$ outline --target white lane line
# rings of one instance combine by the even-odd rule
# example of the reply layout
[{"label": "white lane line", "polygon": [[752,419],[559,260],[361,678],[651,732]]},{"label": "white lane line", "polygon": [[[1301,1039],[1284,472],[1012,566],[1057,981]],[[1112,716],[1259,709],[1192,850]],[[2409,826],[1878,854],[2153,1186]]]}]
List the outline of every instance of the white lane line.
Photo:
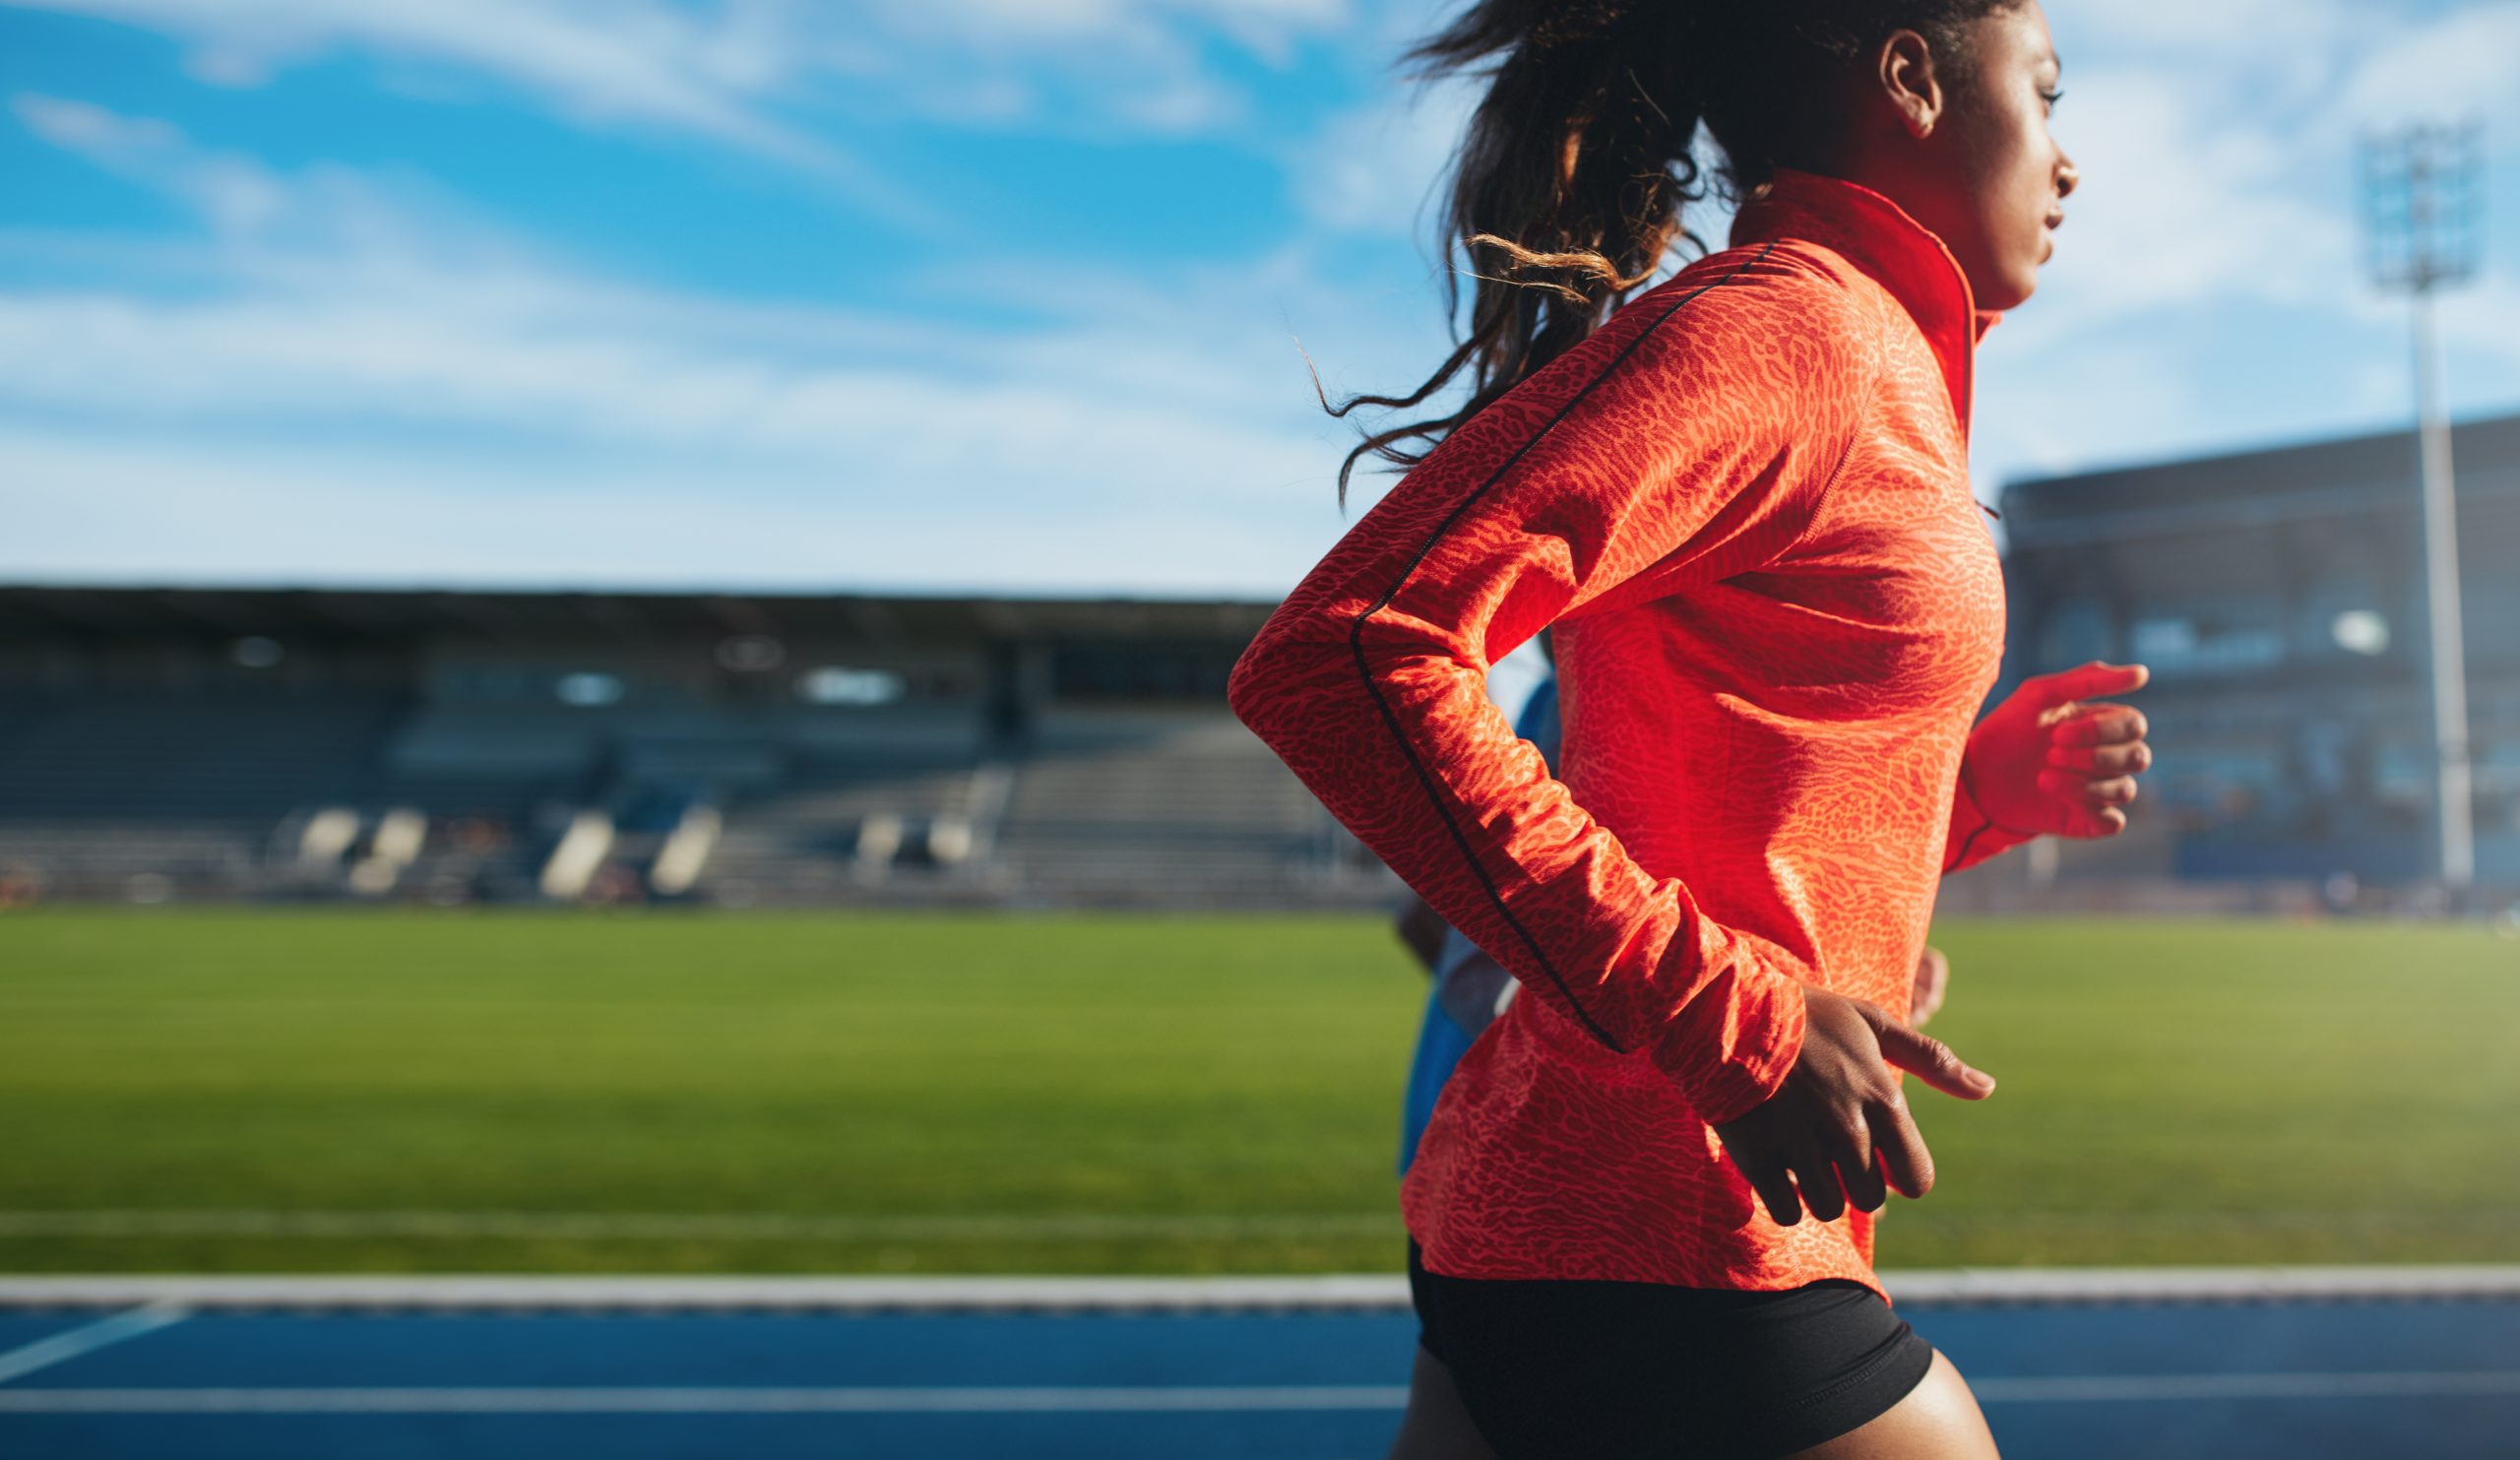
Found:
[{"label": "white lane line", "polygon": [[[1402,1410],[1410,1392],[1397,1384],[1298,1384],[1294,1387],[1145,1387],[1141,1389],[760,1389],[756,1387],[666,1387],[662,1389],[0,1389],[0,1415],[1180,1415],[1184,1412],[1304,1412],[1308,1410]],[[1972,1385],[1987,1405],[2074,1405],[2078,1402],[2170,1402],[2183,1400],[2384,1400],[2388,1397],[2452,1397],[2456,1394],[2520,1394],[2520,1371],[2487,1370],[2401,1374],[2095,1374],[2033,1379],[1984,1379]]]},{"label": "white lane line", "polygon": [[[0,1389],[0,1414],[460,1414],[870,1413],[896,1414],[1398,1411],[1406,1406],[1405,1386],[1021,1388],[985,1387],[865,1388],[663,1387],[654,1388],[284,1388]],[[2435,1372],[2081,1376],[1981,1380],[1972,1384],[1983,1403],[2226,1401],[2520,1395],[2520,1371],[2439,1371]]]},{"label": "white lane line", "polygon": [[2302,1400],[2332,1398],[2520,1395],[2520,1371],[2486,1370],[2482,1371],[2442,1371],[2223,1374],[2104,1375],[1970,1379],[1970,1386],[1982,1403],[2045,1403],[2104,1401],[2156,1402],[2179,1400]]},{"label": "white lane line", "polygon": [[[1219,1311],[1319,1310],[1405,1313],[1410,1305],[1406,1280],[1395,1274],[1178,1278],[711,1276],[0,1276],[0,1308],[120,1307],[156,1301],[196,1309],[584,1310],[939,1311]],[[2520,1299],[2520,1264],[2496,1266],[2404,1266],[2286,1268],[1889,1270],[1880,1275],[1903,1308],[2003,1305],[2441,1300],[2499,1301]]]},{"label": "white lane line", "polygon": [[175,1323],[188,1315],[183,1306],[158,1301],[0,1354],[0,1384]]},{"label": "white lane line", "polygon": [[0,1390],[0,1413],[83,1414],[328,1413],[400,1414],[822,1413],[1109,1413],[1400,1410],[1407,1404],[1406,1386],[1286,1386],[1282,1387],[935,1388],[766,1388],[756,1387],[543,1388],[180,1388]]}]

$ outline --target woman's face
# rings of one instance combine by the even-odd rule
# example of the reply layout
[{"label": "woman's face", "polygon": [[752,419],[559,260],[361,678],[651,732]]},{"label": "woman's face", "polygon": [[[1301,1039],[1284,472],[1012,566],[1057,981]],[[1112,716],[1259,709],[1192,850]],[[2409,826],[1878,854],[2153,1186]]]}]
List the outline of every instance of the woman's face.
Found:
[{"label": "woman's face", "polygon": [[2043,9],[2036,0],[1983,15],[1970,25],[1971,63],[1957,85],[1946,89],[1944,112],[1922,144],[1922,195],[1912,202],[1910,211],[1943,239],[1970,280],[1978,308],[1998,311],[2016,307],[2034,292],[2038,269],[2054,253],[2052,230],[2063,222],[2062,202],[2078,182],[2072,163],[2048,132],[2048,116],[2058,93],[2059,65]]}]

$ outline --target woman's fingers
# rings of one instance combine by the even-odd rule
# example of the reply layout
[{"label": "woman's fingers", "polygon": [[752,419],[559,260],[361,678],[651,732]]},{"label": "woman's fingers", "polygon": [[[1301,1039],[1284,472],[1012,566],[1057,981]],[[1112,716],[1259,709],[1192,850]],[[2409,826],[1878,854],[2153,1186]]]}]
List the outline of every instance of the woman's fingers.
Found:
[{"label": "woman's fingers", "polygon": [[1853,1111],[1844,1120],[1797,1126],[1781,1111],[1769,1118],[1756,1114],[1717,1129],[1731,1158],[1779,1226],[1796,1226],[1806,1208],[1822,1222],[1839,1220],[1850,1205],[1869,1213],[1881,1209],[1891,1188],[1911,1196],[1922,1195],[1932,1182],[1931,1160],[1901,1103],[1897,1107],[1875,1106]]},{"label": "woman's fingers", "polygon": [[1882,1174],[1874,1162],[1869,1122],[1861,1111],[1854,1113],[1852,1125],[1840,1126],[1830,1144],[1830,1153],[1849,1203],[1858,1210],[1877,1212],[1887,1201]]},{"label": "woman's fingers", "polygon": [[2069,812],[2071,823],[2062,834],[2068,837],[2082,839],[2097,839],[2114,835],[2123,831],[2127,824],[2126,813],[2113,806],[2106,806],[2096,810],[2078,807]]},{"label": "woman's fingers", "polygon": [[2018,692],[2027,693],[2037,703],[2049,706],[2067,704],[2087,697],[2131,691],[2143,687],[2150,677],[2148,667],[2141,665],[2116,666],[2101,661],[2092,661],[2074,668],[2031,677],[2023,682]]},{"label": "woman's fingers", "polygon": [[1882,1059],[1895,1068],[1914,1072],[1937,1090],[1964,1099],[1983,1099],[1995,1088],[1994,1078],[1966,1064],[1946,1044],[1890,1020],[1875,1010],[1873,1022]]},{"label": "woman's fingers", "polygon": [[1782,1159],[1773,1149],[1746,1139],[1738,1144],[1728,1139],[1726,1147],[1778,1225],[1791,1226],[1798,1222],[1801,1214],[1801,1200]]},{"label": "woman's fingers", "polygon": [[2109,744],[2143,740],[2149,727],[2141,711],[2129,706],[2113,704],[2085,704],[2077,706],[2072,716],[2055,723],[2049,732],[2050,745],[2075,746]]},{"label": "woman's fingers", "polygon": [[2138,740],[2085,746],[2052,744],[2047,756],[2047,767],[2098,775],[2137,774],[2149,769],[2154,757],[2147,742]]},{"label": "woman's fingers", "polygon": [[1928,1193],[1935,1177],[1930,1154],[1904,1102],[1867,1105],[1865,1112],[1878,1165],[1892,1187],[1913,1200]]},{"label": "woman's fingers", "polygon": [[1834,1165],[1813,1133],[1806,1130],[1789,1136],[1787,1146],[1788,1161],[1796,1179],[1802,1202],[1816,1218],[1824,1222],[1837,1220],[1845,1210],[1845,1197]]},{"label": "woman's fingers", "polygon": [[1750,1112],[1714,1128],[1730,1157],[1779,1226],[1796,1226],[1805,1208],[1824,1223],[1840,1220],[1849,1208],[1879,1211],[1891,1189],[1915,1199],[1930,1191],[1934,1177],[1931,1156],[1908,1111],[1899,1070],[1916,1072],[1936,1088],[1969,1100],[1983,1098],[1995,1089],[1994,1079],[1967,1065],[1949,1047],[1896,1020],[1876,1005],[1813,987],[1805,992],[1812,1019],[1801,1058],[1784,1088]]},{"label": "woman's fingers", "polygon": [[2068,803],[2095,810],[2105,806],[2122,805],[2136,799],[2137,783],[2131,774],[2096,779],[2081,773],[2048,768],[2040,771],[2035,782],[2040,790]]}]

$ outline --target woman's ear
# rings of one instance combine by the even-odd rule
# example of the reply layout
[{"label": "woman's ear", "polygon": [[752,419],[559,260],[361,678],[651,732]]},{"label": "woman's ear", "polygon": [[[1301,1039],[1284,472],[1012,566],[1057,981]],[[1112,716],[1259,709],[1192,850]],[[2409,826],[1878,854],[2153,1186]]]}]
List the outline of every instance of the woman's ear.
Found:
[{"label": "woman's ear", "polygon": [[1875,71],[1880,95],[1904,123],[1911,135],[1921,140],[1930,135],[1944,108],[1945,95],[1936,74],[1934,49],[1922,34],[1911,30],[1900,30],[1887,36],[1877,54]]}]

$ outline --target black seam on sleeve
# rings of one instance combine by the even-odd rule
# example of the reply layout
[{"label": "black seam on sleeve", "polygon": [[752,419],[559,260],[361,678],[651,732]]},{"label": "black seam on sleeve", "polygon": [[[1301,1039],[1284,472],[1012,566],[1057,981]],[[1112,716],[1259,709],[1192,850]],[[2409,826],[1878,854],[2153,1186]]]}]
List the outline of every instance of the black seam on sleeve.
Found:
[{"label": "black seam on sleeve", "polygon": [[1965,837],[1954,855],[1947,858],[1943,870],[1947,874],[1958,868],[1967,861],[1967,855],[1976,842],[1993,824],[1982,818],[1980,825]]},{"label": "black seam on sleeve", "polygon": [[1986,811],[1969,782],[1965,756],[1958,773],[1958,791],[1980,819],[1980,825],[1963,839],[1957,854],[1946,857],[1943,872],[1947,875],[1966,860],[1968,852],[1984,832],[1991,829],[2022,840],[2034,840],[2039,833],[2026,833],[1997,824]]},{"label": "black seam on sleeve", "polygon": [[1378,600],[1356,616],[1352,625],[1351,646],[1368,692],[1457,847],[1502,917],[1563,996],[1585,1030],[1613,1052],[1627,1052],[1624,1047],[1595,1020],[1552,962],[1511,911],[1447,806],[1428,769],[1408,738],[1374,678],[1361,638],[1367,621],[1390,603],[1457,521],[1659,329],[1681,309],[1711,289],[1730,283],[1766,258],[1776,245],[1772,239],[1761,251],[1727,275],[1687,293],[1641,330],[1587,383],[1436,526],[1413,558]]}]

